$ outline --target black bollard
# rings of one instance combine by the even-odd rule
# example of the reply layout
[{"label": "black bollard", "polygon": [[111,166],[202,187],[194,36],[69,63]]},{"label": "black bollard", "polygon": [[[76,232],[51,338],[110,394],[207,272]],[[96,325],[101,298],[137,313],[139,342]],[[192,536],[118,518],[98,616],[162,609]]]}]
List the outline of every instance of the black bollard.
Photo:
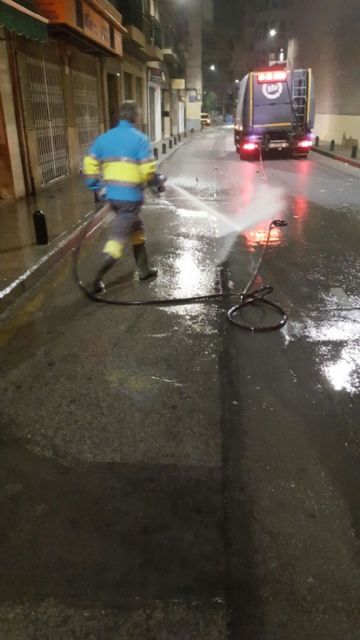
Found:
[{"label": "black bollard", "polygon": [[162,143],[162,153],[165,154],[166,154],[167,150],[166,143]]},{"label": "black bollard", "polygon": [[319,137],[320,136],[316,136],[315,141],[315,146],[318,147],[319,147],[320,142]]},{"label": "black bollard", "polygon": [[357,157],[358,149],[358,145],[354,145],[352,146],[351,157],[352,159],[356,159]]},{"label": "black bollard", "polygon": [[33,218],[36,241],[38,245],[45,245],[49,243],[48,236],[46,218],[45,214],[40,210],[36,210],[33,215]]},{"label": "black bollard", "polygon": [[169,139],[169,149],[172,149],[173,147],[173,143],[172,139]]},{"label": "black bollard", "polygon": [[335,140],[332,140],[330,144],[330,150],[332,153],[335,149]]},{"label": "black bollard", "polygon": [[155,146],[154,151],[154,156],[155,160],[158,160],[159,155],[158,150]]}]

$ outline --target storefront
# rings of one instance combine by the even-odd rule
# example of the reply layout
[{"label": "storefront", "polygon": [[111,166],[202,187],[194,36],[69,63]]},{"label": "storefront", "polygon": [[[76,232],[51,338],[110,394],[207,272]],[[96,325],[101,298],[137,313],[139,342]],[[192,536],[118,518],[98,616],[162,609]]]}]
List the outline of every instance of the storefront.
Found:
[{"label": "storefront", "polygon": [[123,79],[123,100],[135,100],[141,112],[141,127],[144,132],[147,132],[148,114],[146,90],[146,68],[144,62],[128,54],[125,54],[122,66],[123,74],[122,81]]},{"label": "storefront", "polygon": [[14,42],[19,39],[31,43],[36,47],[41,47],[48,39],[48,20],[36,12],[34,4],[30,0],[15,2],[11,0],[3,0],[0,4],[0,142],[1,150],[0,169],[0,198],[22,197],[27,191],[31,191],[30,177],[27,172],[28,156],[28,147],[23,124],[23,115],[21,94],[19,86],[19,75],[14,50]]},{"label": "storefront", "polygon": [[56,180],[80,173],[83,158],[95,137],[109,125],[109,98],[106,80],[109,59],[119,60],[114,69],[120,70],[122,51],[122,32],[121,17],[116,10],[108,11],[108,3],[70,0],[66,3],[59,0],[37,0],[36,5],[46,17],[41,19],[48,30],[44,39],[40,41],[19,35],[20,27],[11,37],[10,48],[12,83],[16,90],[14,97],[17,112],[17,125],[19,133],[23,168],[27,192],[32,193]]},{"label": "storefront", "polygon": [[163,71],[156,67],[150,67],[148,70],[148,110],[149,136],[152,142],[159,141],[162,137],[162,91],[165,87],[165,79]]}]

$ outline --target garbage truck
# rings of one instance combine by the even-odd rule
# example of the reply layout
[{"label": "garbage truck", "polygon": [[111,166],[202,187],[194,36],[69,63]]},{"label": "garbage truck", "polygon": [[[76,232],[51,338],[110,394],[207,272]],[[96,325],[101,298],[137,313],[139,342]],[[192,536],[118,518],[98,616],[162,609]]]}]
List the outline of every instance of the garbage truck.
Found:
[{"label": "garbage truck", "polygon": [[312,131],[314,127],[315,109],[315,96],[312,69],[291,69],[286,64],[278,65],[251,71],[240,81],[234,133],[235,147],[241,159],[250,159],[269,151],[292,153],[293,157],[307,156],[312,145]]}]

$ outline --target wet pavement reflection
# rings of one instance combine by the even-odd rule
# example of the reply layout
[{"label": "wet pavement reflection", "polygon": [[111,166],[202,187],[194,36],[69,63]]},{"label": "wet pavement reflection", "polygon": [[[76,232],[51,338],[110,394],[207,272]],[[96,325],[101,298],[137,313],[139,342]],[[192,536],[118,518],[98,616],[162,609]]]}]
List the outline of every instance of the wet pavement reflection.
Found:
[{"label": "wet pavement reflection", "polygon": [[[107,636],[95,615],[95,637],[114,638],[118,628],[130,629],[131,637],[146,637],[150,621],[161,620],[154,637],[190,637],[194,640],[236,638],[290,640],[355,640],[360,626],[359,594],[360,486],[359,360],[360,356],[360,181],[358,171],[316,156],[303,160],[265,158],[263,170],[257,162],[241,162],[234,149],[231,129],[217,128],[195,136],[161,167],[169,177],[167,193],[160,200],[149,195],[144,211],[150,259],[160,271],[156,281],[139,282],[130,250],[110,274],[106,296],[119,300],[151,300],[243,290],[259,261],[272,217],[284,218],[289,226],[273,231],[255,286],[274,285],[274,298],[289,312],[289,323],[281,332],[263,335],[244,334],[227,323],[228,300],[207,304],[132,308],[95,305],[84,298],[72,281],[70,260],[59,266],[4,321],[0,339],[3,373],[0,383],[3,446],[0,451],[2,515],[5,530],[13,532],[0,546],[0,559],[4,578],[0,593],[0,629],[21,629],[25,638],[41,627],[44,614],[55,638],[65,613],[74,628],[83,629],[82,607],[107,613]],[[91,284],[106,234],[103,228],[84,244],[80,266],[82,279]]]}]

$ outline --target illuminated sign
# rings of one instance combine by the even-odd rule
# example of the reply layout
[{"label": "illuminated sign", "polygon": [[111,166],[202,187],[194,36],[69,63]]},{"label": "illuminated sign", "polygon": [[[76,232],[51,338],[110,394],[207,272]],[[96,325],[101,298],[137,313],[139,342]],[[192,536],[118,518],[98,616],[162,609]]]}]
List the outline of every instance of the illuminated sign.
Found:
[{"label": "illuminated sign", "polygon": [[273,71],[259,72],[257,74],[258,84],[268,83],[273,83],[286,82],[287,78],[287,72],[282,70]]},{"label": "illuminated sign", "polygon": [[120,15],[114,10],[114,15],[110,14],[106,15],[101,13],[101,9],[94,8],[91,3],[84,0],[77,1],[71,0],[36,0],[36,4],[40,13],[49,20],[51,24],[62,24],[84,34],[88,38],[117,55],[122,55],[123,50],[122,43],[122,32],[126,32],[120,21]]}]

